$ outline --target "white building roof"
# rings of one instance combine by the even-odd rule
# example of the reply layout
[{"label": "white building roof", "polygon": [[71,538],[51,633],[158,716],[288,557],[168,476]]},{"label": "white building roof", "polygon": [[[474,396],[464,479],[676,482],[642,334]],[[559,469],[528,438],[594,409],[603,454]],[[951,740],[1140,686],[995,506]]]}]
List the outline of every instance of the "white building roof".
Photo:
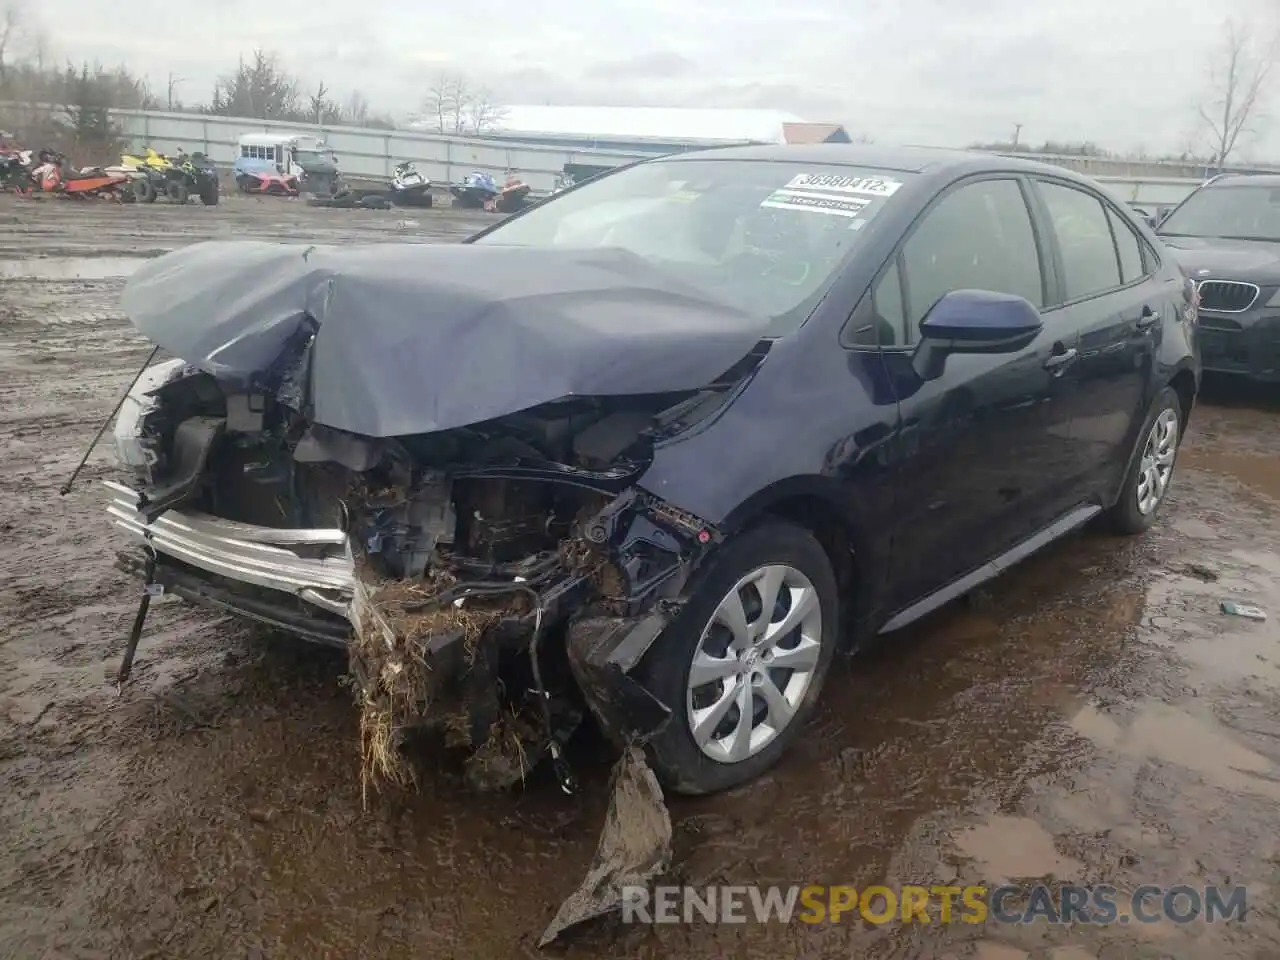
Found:
[{"label": "white building roof", "polygon": [[510,136],[568,137],[605,140],[707,141],[784,143],[783,124],[805,122],[799,117],[782,111],[749,109],[513,105],[504,108],[502,118],[490,132]]}]

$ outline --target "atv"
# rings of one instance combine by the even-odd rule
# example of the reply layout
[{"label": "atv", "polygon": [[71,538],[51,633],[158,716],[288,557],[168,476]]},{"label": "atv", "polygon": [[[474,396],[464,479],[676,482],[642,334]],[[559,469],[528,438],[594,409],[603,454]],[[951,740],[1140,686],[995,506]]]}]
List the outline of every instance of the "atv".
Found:
[{"label": "atv", "polygon": [[176,158],[170,158],[147,147],[144,156],[123,155],[120,166],[109,169],[126,173],[131,179],[131,192],[136,202],[153,202],[162,194],[175,203],[185,204],[192,193],[196,194],[204,205],[216,205],[219,200],[219,187],[217,170],[201,152],[188,156],[181,150]]}]

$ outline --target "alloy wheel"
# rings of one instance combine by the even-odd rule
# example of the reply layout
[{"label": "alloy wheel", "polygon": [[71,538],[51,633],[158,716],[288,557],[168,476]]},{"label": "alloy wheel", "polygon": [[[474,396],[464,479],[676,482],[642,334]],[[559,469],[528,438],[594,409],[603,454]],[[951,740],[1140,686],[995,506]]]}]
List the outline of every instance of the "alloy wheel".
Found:
[{"label": "alloy wheel", "polygon": [[1160,414],[1152,426],[1145,443],[1139,468],[1140,472],[1136,492],[1138,511],[1145,516],[1152,513],[1164,498],[1172,473],[1178,445],[1179,419],[1177,411],[1167,407]]},{"label": "alloy wheel", "polygon": [[816,588],[802,572],[788,565],[766,565],[742,577],[722,599],[701,634],[689,672],[687,688],[687,720],[694,742],[707,757],[722,763],[738,763],[759,753],[789,725],[805,698],[814,677],[822,649],[822,612]]}]

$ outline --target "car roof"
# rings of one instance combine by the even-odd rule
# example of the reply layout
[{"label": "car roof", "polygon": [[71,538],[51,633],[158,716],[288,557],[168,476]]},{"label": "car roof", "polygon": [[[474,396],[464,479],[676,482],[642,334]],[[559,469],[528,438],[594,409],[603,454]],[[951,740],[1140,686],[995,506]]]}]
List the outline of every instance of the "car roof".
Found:
[{"label": "car roof", "polygon": [[1280,174],[1225,174],[1203,185],[1202,188],[1213,188],[1245,186],[1280,187]]},{"label": "car roof", "polygon": [[821,144],[777,144],[716,148],[671,155],[661,158],[658,162],[678,161],[682,159],[708,159],[774,162],[793,162],[866,167],[910,173],[961,173],[991,170],[1046,173],[1073,176],[1068,169],[1038,162],[967,150],[934,148],[825,143]]}]

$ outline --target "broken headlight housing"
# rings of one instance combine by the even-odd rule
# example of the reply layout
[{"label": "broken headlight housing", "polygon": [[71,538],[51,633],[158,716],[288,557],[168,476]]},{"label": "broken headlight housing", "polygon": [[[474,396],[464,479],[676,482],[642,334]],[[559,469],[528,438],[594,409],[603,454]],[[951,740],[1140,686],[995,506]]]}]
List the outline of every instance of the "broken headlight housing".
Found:
[{"label": "broken headlight housing", "polygon": [[156,364],[143,371],[122,403],[114,425],[113,436],[116,460],[120,466],[129,470],[140,480],[150,483],[160,455],[155,438],[146,429],[146,418],[158,408],[158,401],[151,393],[182,375],[187,366],[183,360],[173,359]]}]

